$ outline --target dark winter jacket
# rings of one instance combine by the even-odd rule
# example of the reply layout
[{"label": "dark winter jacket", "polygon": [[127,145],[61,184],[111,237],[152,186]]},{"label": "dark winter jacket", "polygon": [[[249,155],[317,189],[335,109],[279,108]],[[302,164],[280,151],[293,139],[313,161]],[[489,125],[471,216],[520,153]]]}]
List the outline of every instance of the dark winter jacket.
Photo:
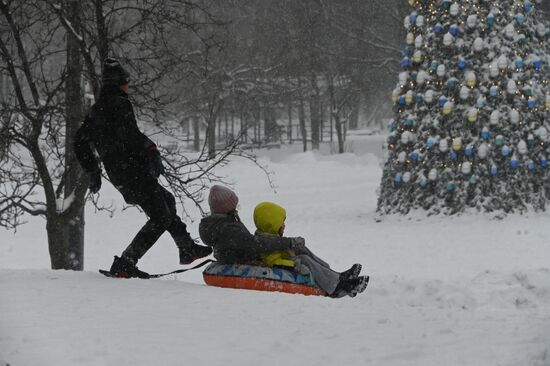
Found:
[{"label": "dark winter jacket", "polygon": [[77,132],[75,138],[74,147],[75,153],[84,170],[88,173],[95,172],[101,168],[94,152],[96,150],[113,185],[119,189],[128,203],[136,203],[151,184],[155,182],[156,178],[152,176],[149,170],[149,150],[156,148],[154,143],[138,129],[132,105],[126,94],[117,87],[104,87],[99,98],[92,107],[83,124]]},{"label": "dark winter jacket", "polygon": [[274,236],[270,237],[256,237],[249,232],[236,213],[231,214],[213,214],[202,219],[199,226],[199,234],[204,244],[213,248],[215,259],[220,262],[228,264],[235,263],[243,264],[261,262],[261,254],[278,251],[283,251],[292,249],[292,238]]}]

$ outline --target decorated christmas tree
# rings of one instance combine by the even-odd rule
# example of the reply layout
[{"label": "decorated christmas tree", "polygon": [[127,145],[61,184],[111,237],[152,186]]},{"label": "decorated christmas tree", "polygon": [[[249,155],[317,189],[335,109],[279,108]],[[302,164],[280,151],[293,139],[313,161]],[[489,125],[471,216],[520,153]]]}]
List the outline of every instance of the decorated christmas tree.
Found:
[{"label": "decorated christmas tree", "polygon": [[462,212],[471,207],[480,211],[520,212],[531,209],[544,210],[550,197],[550,93],[550,59],[547,53],[548,48],[549,28],[538,13],[539,0],[462,0],[454,2],[447,0],[408,0],[414,11],[404,19],[407,33],[398,85],[393,93],[395,117],[388,125],[390,133],[385,144],[385,161],[378,205],[380,214],[407,213],[412,209],[425,209],[429,214]]}]

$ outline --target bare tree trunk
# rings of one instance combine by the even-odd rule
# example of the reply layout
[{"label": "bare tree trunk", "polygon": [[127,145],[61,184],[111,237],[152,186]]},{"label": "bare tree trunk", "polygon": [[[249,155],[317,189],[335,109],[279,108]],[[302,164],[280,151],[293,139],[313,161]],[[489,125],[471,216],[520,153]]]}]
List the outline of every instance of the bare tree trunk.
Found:
[{"label": "bare tree trunk", "polygon": [[349,128],[353,130],[357,129],[358,128],[359,114],[359,103],[357,103],[352,106],[352,111],[350,117]]},{"label": "bare tree trunk", "polygon": [[300,97],[299,106],[299,119],[300,129],[303,145],[303,152],[307,151],[307,133],[305,117],[305,110],[304,101],[302,97]]},{"label": "bare tree trunk", "polygon": [[231,114],[231,142],[235,141],[235,111],[232,107]]},{"label": "bare tree trunk", "polygon": [[[83,119],[83,98],[81,84],[81,80],[83,69],[78,40],[72,33],[67,33],[67,77],[65,82],[66,124],[65,157],[65,163],[66,171],[64,191],[65,199],[71,199],[70,197],[75,194],[75,190],[78,184],[82,171],[72,148],[74,137]],[[66,258],[67,262],[64,269],[83,270],[84,260],[84,204],[77,211],[76,215],[67,222],[66,232],[67,248]],[[68,19],[76,29],[81,29],[81,22],[79,17],[81,12],[79,0],[70,0],[66,2]]]},{"label": "bare tree trunk", "polygon": [[335,126],[338,142],[338,153],[342,154],[343,152],[344,154],[344,133],[340,117],[338,113],[335,113],[334,118],[335,122]]},{"label": "bare tree trunk", "polygon": [[212,113],[209,117],[209,119],[207,122],[207,136],[208,154],[209,158],[214,158],[216,155],[216,118],[217,120],[216,114]]},{"label": "bare tree trunk", "polygon": [[95,11],[97,31],[98,38],[97,41],[97,46],[99,55],[101,62],[106,59],[109,55],[109,50],[108,31],[106,23],[104,14],[103,7],[104,0],[94,0]]},{"label": "bare tree trunk", "polygon": [[65,227],[65,223],[60,219],[59,215],[52,213],[53,214],[48,214],[46,227],[51,267],[53,269],[67,269],[67,231]]},{"label": "bare tree trunk", "polygon": [[310,98],[310,109],[311,131],[312,149],[317,150],[319,149],[320,137],[319,139],[320,126],[320,122],[319,107],[320,103],[319,98],[319,90],[316,79],[316,75],[311,74],[310,80],[313,93]]},{"label": "bare tree trunk", "polygon": [[292,136],[293,138],[292,131],[292,100],[289,100],[288,107],[288,140],[289,144],[292,144]]},{"label": "bare tree trunk", "polygon": [[201,147],[200,140],[200,130],[199,117],[195,116],[194,118],[193,116],[193,125],[194,141],[193,150],[196,151],[200,151]]}]

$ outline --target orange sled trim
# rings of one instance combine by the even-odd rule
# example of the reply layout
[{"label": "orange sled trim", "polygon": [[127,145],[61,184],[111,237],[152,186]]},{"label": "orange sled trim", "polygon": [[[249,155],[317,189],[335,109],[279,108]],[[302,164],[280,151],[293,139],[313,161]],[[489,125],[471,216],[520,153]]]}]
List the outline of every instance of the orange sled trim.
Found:
[{"label": "orange sled trim", "polygon": [[293,294],[297,294],[317,296],[327,296],[326,292],[318,288],[310,286],[268,279],[260,279],[247,277],[227,276],[218,276],[208,275],[203,273],[204,280],[207,285],[226,288],[240,289],[275,292],[281,292]]}]

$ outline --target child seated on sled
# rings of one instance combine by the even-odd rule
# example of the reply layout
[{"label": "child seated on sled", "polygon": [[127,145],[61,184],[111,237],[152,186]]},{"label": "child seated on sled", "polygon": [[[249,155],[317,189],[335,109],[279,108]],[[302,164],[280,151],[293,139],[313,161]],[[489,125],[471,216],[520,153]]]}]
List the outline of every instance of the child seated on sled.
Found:
[{"label": "child seated on sled", "polygon": [[[348,295],[352,297],[365,290],[369,280],[368,276],[359,276],[362,266],[359,264],[355,264],[348,270],[342,273],[339,273],[331,269],[329,264],[324,261],[311,252],[305,245],[290,250],[269,252],[262,253],[261,257],[264,263],[270,267],[276,266],[289,268],[300,274],[307,275],[311,275],[319,287],[324,290],[332,297],[340,297]],[[263,202],[256,206],[254,213],[254,220],[257,230],[255,234],[261,241],[268,238],[283,237],[284,233],[286,216],[286,210],[282,207],[274,203],[268,202]]]},{"label": "child seated on sled", "polygon": [[[284,224],[284,217],[280,226],[275,229],[276,234],[266,233],[259,233],[253,236],[241,221],[237,212],[238,196],[228,188],[216,185],[211,188],[208,199],[211,214],[202,219],[199,226],[200,237],[204,244],[213,248],[214,256],[218,262],[228,264],[273,265],[278,265],[282,264],[294,270],[299,270],[307,274],[311,274],[318,285],[332,297],[341,297],[347,295],[354,296],[365,289],[368,282],[368,277],[358,276],[361,269],[361,265],[356,265],[341,274],[331,270],[329,266],[311,253],[305,246],[305,240],[300,237],[289,238],[282,236],[281,228]],[[280,258],[289,262],[271,262],[270,259],[280,255]]]}]

